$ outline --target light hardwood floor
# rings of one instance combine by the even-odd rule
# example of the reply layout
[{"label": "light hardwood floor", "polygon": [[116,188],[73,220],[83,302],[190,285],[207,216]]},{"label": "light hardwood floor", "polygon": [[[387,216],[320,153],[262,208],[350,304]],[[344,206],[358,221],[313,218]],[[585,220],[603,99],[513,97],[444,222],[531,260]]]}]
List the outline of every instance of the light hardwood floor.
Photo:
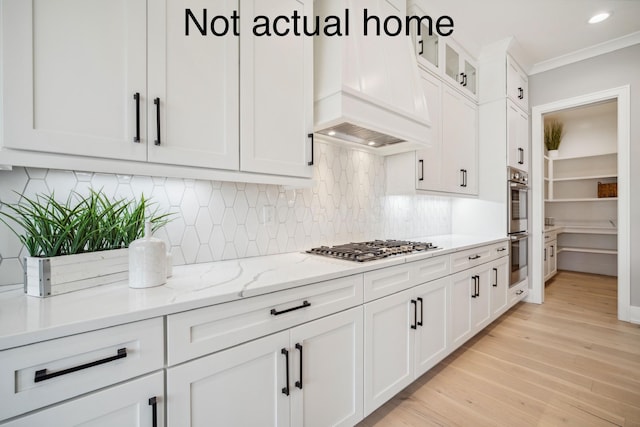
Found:
[{"label": "light hardwood floor", "polygon": [[579,426],[640,426],[640,326],[617,321],[616,279],[610,277],[561,271],[546,287],[544,305],[520,303],[360,423],[359,427],[406,426],[552,426],[558,425]]}]

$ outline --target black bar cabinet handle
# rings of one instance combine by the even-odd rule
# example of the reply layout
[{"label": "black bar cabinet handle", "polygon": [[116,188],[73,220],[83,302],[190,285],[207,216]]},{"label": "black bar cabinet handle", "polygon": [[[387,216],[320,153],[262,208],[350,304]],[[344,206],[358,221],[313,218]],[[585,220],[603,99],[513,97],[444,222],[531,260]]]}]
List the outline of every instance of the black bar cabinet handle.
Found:
[{"label": "black bar cabinet handle", "polygon": [[460,169],[462,181],[463,182],[459,185],[462,187],[466,187],[466,182],[465,184],[466,178],[465,179],[466,171],[465,169]]},{"label": "black bar cabinet handle", "polygon": [[468,82],[467,79],[467,74],[465,73],[463,73],[463,86],[466,87]]},{"label": "black bar cabinet handle", "polygon": [[468,178],[467,171],[466,169],[462,170],[464,171],[464,187],[467,187],[468,182],[467,181]]},{"label": "black bar cabinet handle", "polygon": [[518,149],[519,153],[519,159],[518,164],[524,164],[524,149],[519,147]]},{"label": "black bar cabinet handle", "polygon": [[314,134],[312,133],[308,133],[307,137],[310,138],[311,142],[311,159],[308,163],[309,167],[310,166],[314,165]]},{"label": "black bar cabinet handle", "polygon": [[555,254],[555,246],[551,245],[553,246],[550,246],[551,252],[550,257],[553,258]]},{"label": "black bar cabinet handle", "polygon": [[411,326],[411,329],[417,329],[417,301],[412,299],[411,302],[411,303],[414,307],[414,322]]},{"label": "black bar cabinet handle", "polygon": [[420,166],[421,174],[418,180],[421,181],[425,180],[424,179],[424,161],[425,160],[421,159],[419,161]]},{"label": "black bar cabinet handle", "polygon": [[546,261],[547,259],[547,251],[545,247],[544,250],[544,259],[542,260]]},{"label": "black bar cabinet handle", "polygon": [[303,346],[299,343],[295,343],[295,348],[299,350],[300,354],[299,375],[299,381],[295,381],[295,386],[300,389],[304,388],[303,387]]},{"label": "black bar cabinet handle", "polygon": [[498,283],[498,270],[497,268],[493,268],[493,270],[495,274],[495,280],[493,286],[493,287],[497,287]]},{"label": "black bar cabinet handle", "polygon": [[481,256],[477,254],[473,255],[475,256],[469,256],[468,259],[471,260],[475,260],[481,258]]},{"label": "black bar cabinet handle", "polygon": [[420,320],[421,321],[417,322],[417,326],[423,326],[423,314],[424,316],[423,307],[423,298],[419,297],[417,299],[420,303]]},{"label": "black bar cabinet handle", "polygon": [[480,276],[478,275],[476,275],[477,281],[477,287],[476,296],[479,297],[480,295]]},{"label": "black bar cabinet handle", "polygon": [[460,78],[459,83],[464,86],[464,74],[462,71],[460,74]]},{"label": "black bar cabinet handle", "polygon": [[476,293],[477,287],[476,275],[472,276],[472,281],[473,279],[474,285],[473,292],[471,296],[472,298],[476,298],[477,296],[477,291]]},{"label": "black bar cabinet handle", "polygon": [[498,252],[502,252],[508,250],[504,247],[500,248],[497,249]]},{"label": "black bar cabinet handle", "polygon": [[424,47],[423,40],[419,40],[418,43],[420,46],[420,52],[419,50],[418,55],[423,55],[424,51]]},{"label": "black bar cabinet handle", "polygon": [[271,309],[270,314],[275,316],[293,311],[308,307],[312,304],[307,301],[306,299],[301,305],[280,311],[278,311],[275,309]]},{"label": "black bar cabinet handle", "polygon": [[154,103],[156,107],[156,130],[157,138],[154,143],[157,147],[161,145],[161,127],[160,106],[160,98],[154,98]]},{"label": "black bar cabinet handle", "polygon": [[286,348],[282,348],[281,351],[281,355],[282,353],[285,357],[286,371],[286,386],[282,388],[282,393],[286,395],[287,396],[289,396],[289,352]]},{"label": "black bar cabinet handle", "polygon": [[34,382],[39,382],[67,374],[75,372],[103,364],[123,358],[127,357],[127,348],[119,348],[115,356],[112,356],[102,359],[55,372],[47,373],[47,369],[44,369],[36,371],[35,374]]},{"label": "black bar cabinet handle", "polygon": [[152,427],[156,427],[158,426],[157,415],[157,397],[155,396],[151,398],[150,398],[148,402],[149,405],[152,406]]},{"label": "black bar cabinet handle", "polygon": [[134,137],[133,142],[138,143],[140,142],[140,93],[136,92],[135,94],[134,92],[133,99],[135,100],[136,118],[136,133]]}]

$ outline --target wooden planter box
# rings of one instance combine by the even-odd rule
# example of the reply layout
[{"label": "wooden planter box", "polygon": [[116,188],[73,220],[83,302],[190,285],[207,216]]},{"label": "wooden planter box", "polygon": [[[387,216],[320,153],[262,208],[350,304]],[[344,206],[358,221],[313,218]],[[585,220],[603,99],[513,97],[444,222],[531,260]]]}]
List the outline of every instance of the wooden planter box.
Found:
[{"label": "wooden planter box", "polygon": [[25,257],[24,268],[24,290],[29,296],[46,297],[129,279],[128,278],[128,249],[120,249],[46,258],[34,257]]}]

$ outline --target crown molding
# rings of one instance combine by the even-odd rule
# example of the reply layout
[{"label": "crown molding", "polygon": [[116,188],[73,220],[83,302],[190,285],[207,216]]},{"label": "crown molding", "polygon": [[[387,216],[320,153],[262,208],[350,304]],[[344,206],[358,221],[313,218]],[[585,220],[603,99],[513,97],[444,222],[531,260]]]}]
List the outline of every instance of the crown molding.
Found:
[{"label": "crown molding", "polygon": [[527,74],[531,75],[547,71],[607,53],[640,43],[640,31],[633,33],[586,48],[578,50],[574,52],[554,58],[534,64]]}]

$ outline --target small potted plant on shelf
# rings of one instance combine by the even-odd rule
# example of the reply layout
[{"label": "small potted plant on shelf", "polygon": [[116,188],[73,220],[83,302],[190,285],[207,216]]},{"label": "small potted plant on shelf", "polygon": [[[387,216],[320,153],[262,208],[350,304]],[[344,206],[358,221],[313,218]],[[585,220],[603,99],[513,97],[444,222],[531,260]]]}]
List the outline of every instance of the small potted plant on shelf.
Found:
[{"label": "small potted plant on shelf", "polygon": [[545,123],[544,136],[544,140],[546,148],[547,148],[549,157],[558,157],[558,149],[563,136],[563,123],[559,122],[555,120]]},{"label": "small potted plant on shelf", "polygon": [[30,295],[44,297],[124,280],[128,278],[128,247],[131,242],[141,237],[144,231],[145,220],[151,222],[154,232],[171,220],[171,213],[159,213],[157,208],[152,209],[154,204],[142,195],[139,200],[110,199],[101,191],[92,191],[86,198],[73,192],[64,203],[57,201],[53,194],[41,194],[31,198],[23,196],[17,205],[4,205],[6,209],[0,212],[0,219],[22,242],[29,254],[24,263],[25,292]]}]

